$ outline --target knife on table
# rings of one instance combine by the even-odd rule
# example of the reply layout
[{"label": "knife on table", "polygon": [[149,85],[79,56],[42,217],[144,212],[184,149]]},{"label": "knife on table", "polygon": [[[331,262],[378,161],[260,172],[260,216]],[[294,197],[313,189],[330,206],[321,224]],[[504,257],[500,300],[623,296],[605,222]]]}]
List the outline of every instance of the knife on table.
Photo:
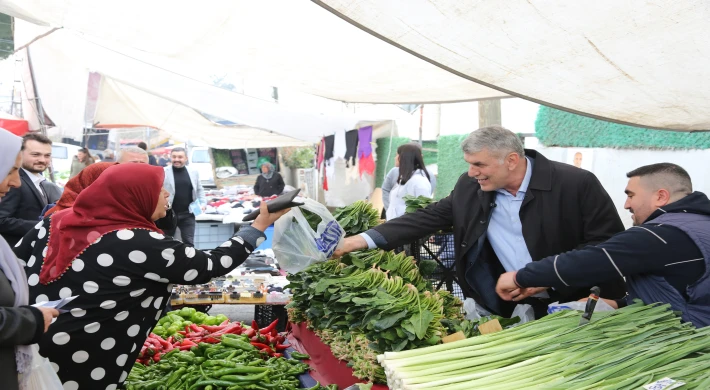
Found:
[{"label": "knife on table", "polygon": [[594,309],[599,298],[600,292],[600,287],[595,286],[590,289],[590,294],[587,300],[585,310],[580,319],[578,326],[584,325],[590,322]]}]

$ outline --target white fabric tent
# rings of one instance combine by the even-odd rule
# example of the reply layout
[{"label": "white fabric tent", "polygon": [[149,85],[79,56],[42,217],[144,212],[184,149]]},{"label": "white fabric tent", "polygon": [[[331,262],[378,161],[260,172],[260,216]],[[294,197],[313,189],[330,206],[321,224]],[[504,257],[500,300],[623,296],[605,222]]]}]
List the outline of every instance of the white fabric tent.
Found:
[{"label": "white fabric tent", "polygon": [[[293,146],[303,146],[312,144],[312,142],[303,141],[271,132],[257,129],[247,126],[227,126],[216,124],[211,122],[194,110],[187,107],[159,97],[114,80],[106,78],[101,81],[100,94],[101,100],[107,100],[116,103],[110,104],[99,104],[95,118],[101,125],[110,128],[112,124],[139,124],[167,130],[176,139],[188,140],[199,145],[207,145],[224,149],[257,148]],[[123,104],[119,102],[129,102],[132,104]]]},{"label": "white fabric tent", "polygon": [[[136,48],[142,59],[165,68],[186,67],[196,69],[233,72],[251,80],[260,80],[269,85],[293,88],[302,92],[348,102],[391,103],[462,101],[506,96],[506,94],[463,79],[392,46],[346,23],[317,5],[306,0],[213,0],[201,3],[185,0],[129,0],[117,1],[67,0],[57,1],[35,0],[3,0],[0,4],[0,11],[31,22],[78,32],[89,38],[101,39],[112,47]],[[35,38],[39,33],[16,41],[17,48]]]},{"label": "white fabric tent", "polygon": [[[86,118],[91,122],[153,126],[177,134],[186,134],[187,125],[176,119],[181,113],[185,114],[193,109],[208,113],[236,123],[247,125],[240,128],[241,134],[234,134],[235,128],[218,127],[197,113],[192,112],[190,125],[202,124],[190,131],[191,135],[214,139],[234,137],[231,144],[251,141],[249,147],[254,147],[253,142],[278,141],[272,133],[281,134],[283,142],[269,144],[285,146],[316,142],[325,134],[330,134],[336,130],[352,128],[361,118],[348,114],[330,115],[296,109],[235,93],[154,65],[137,57],[138,53],[126,54],[115,48],[109,48],[104,41],[90,40],[74,31],[58,30],[30,44],[29,49],[39,94],[46,112],[63,131],[63,135],[78,138],[84,126],[89,71],[97,72],[115,82],[102,85],[95,118]],[[33,35],[39,30],[33,25],[20,21],[16,25],[16,32],[20,37]],[[214,133],[197,132],[198,128]]]},{"label": "white fabric tent", "polygon": [[418,56],[469,79],[542,104],[615,121],[676,130],[710,130],[710,3],[702,0],[675,1],[671,0],[583,1],[552,0],[548,1],[523,0],[485,1],[423,0],[315,0],[352,23]]},{"label": "white fabric tent", "polygon": [[[678,130],[705,130],[710,128],[710,62],[709,3],[704,1],[639,0],[586,2],[518,0],[495,1],[413,0],[315,0],[353,25],[344,22],[312,2],[301,0],[215,0],[198,4],[186,0],[118,1],[65,0],[52,2],[40,0],[2,0],[0,11],[26,20],[83,34],[86,39],[102,39],[110,48],[127,47],[141,54],[141,60],[168,69],[215,69],[217,63],[247,79],[260,80],[271,85],[290,86],[304,92],[350,102],[415,102],[471,100],[502,96],[507,93],[558,108],[618,122]],[[388,44],[357,29],[355,25],[393,44]],[[20,45],[34,37],[29,36],[18,41]]]}]

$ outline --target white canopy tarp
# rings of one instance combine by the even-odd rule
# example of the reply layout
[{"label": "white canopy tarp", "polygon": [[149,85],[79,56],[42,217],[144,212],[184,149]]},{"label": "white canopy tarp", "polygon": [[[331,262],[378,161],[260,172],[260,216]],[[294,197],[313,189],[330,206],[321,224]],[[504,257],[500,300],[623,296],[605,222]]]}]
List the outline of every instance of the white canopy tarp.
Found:
[{"label": "white canopy tarp", "polygon": [[616,121],[653,127],[681,130],[710,130],[710,2],[702,0],[675,1],[671,0],[584,1],[550,0],[461,1],[456,0],[316,0],[321,4],[352,23],[444,68],[469,79],[545,105]]},{"label": "white canopy tarp", "polygon": [[[302,92],[347,102],[390,103],[447,102],[508,96],[501,92],[463,79],[390,45],[343,21],[312,2],[301,0],[214,0],[198,3],[186,0],[105,0],[101,1],[87,0],[3,0],[0,4],[0,11],[34,23],[79,32],[89,38],[97,38],[114,45],[134,48],[148,61],[166,68],[185,66],[203,71],[210,70],[217,74],[229,72],[250,80],[259,80],[268,85],[293,88]],[[16,47],[21,47],[39,34],[16,39]]]},{"label": "white canopy tarp", "polygon": [[[181,111],[185,116],[188,111],[198,110],[242,125],[239,135],[231,134],[237,130],[232,127],[216,126],[197,113],[190,114],[193,119],[189,123],[202,122],[201,127],[193,128],[191,135],[214,140],[233,137],[232,144],[252,139],[250,146],[259,139],[284,142],[270,144],[269,146],[284,146],[316,142],[324,135],[330,134],[339,129],[351,129],[360,119],[380,119],[376,118],[359,118],[353,114],[343,113],[336,115],[290,107],[232,92],[154,65],[137,57],[139,54],[127,49],[127,54],[115,48],[109,48],[105,42],[88,39],[80,34],[67,30],[58,30],[30,44],[29,49],[39,94],[46,112],[58,126],[64,130],[63,135],[77,138],[81,136],[84,124],[89,72],[96,72],[114,81],[102,86],[94,122],[153,126],[175,134],[185,134],[187,125],[175,119]],[[18,36],[28,36],[38,29],[27,22],[20,21],[15,25]]]},{"label": "white canopy tarp", "polygon": [[[0,5],[0,12],[55,27],[59,27],[140,51],[152,63],[169,69],[178,64],[201,69],[215,69],[217,64],[248,79],[261,80],[271,85],[290,86],[309,93],[350,102],[407,102],[456,101],[500,96],[502,91],[557,108],[614,121],[651,127],[681,130],[707,130],[710,126],[710,3],[704,1],[643,0],[586,2],[522,0],[459,1],[449,0],[316,0],[355,26],[349,24],[306,0],[216,0],[199,4],[185,0],[121,1],[66,0],[51,2],[40,0],[4,0]],[[405,53],[357,29],[355,25],[410,53]]]},{"label": "white canopy tarp", "polygon": [[[296,139],[271,132],[252,128],[248,126],[227,126],[216,124],[211,122],[194,110],[180,104],[159,97],[114,80],[103,77],[100,89],[100,100],[115,102],[111,104],[99,104],[95,118],[101,125],[111,127],[111,124],[139,124],[164,129],[177,139],[188,140],[199,145],[207,145],[224,149],[255,148],[294,146],[305,146],[313,143]],[[130,104],[121,104],[121,102],[130,102]]]}]

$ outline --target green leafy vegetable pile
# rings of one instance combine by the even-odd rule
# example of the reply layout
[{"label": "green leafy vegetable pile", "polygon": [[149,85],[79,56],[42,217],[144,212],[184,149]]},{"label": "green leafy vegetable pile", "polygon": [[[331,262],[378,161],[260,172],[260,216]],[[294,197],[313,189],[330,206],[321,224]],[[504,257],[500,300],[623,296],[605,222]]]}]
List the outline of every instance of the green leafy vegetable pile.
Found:
[{"label": "green leafy vegetable pile", "polygon": [[296,274],[288,275],[293,296],[291,303],[287,306],[291,322],[307,322],[331,348],[337,358],[348,361],[357,377],[381,383],[385,380],[383,369],[376,362],[376,354],[388,351],[398,351],[437,344],[447,332],[441,321],[445,319],[461,320],[461,302],[445,290],[433,291],[431,285],[423,277],[413,258],[391,252],[374,250],[350,254],[340,261],[332,260],[314,265]]},{"label": "green leafy vegetable pile", "polygon": [[379,223],[379,213],[371,204],[364,201],[357,201],[347,206],[336,209],[333,216],[344,230],[347,236],[357,235],[375,226]]},{"label": "green leafy vegetable pile", "polygon": [[498,332],[416,350],[384,353],[377,358],[386,368],[389,389],[434,389],[449,390],[494,389],[642,389],[646,385],[663,378],[684,382],[683,389],[710,389],[710,327],[695,329],[690,323],[682,323],[667,304],[644,305],[638,302],[615,311],[593,313],[592,322],[582,326],[578,325],[581,312],[568,310],[554,313],[540,319]]},{"label": "green leafy vegetable pile", "polygon": [[406,208],[405,213],[412,213],[419,209],[425,208],[430,204],[434,203],[434,199],[426,196],[421,195],[416,197],[409,195],[403,197],[405,204]]}]

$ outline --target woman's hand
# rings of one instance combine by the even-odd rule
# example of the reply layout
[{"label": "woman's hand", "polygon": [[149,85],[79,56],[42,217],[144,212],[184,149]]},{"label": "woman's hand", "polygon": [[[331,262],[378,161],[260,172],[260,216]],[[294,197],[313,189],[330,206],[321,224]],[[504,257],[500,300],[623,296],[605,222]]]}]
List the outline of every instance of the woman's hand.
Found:
[{"label": "woman's hand", "polygon": [[58,310],[54,309],[55,308],[42,307],[38,307],[38,309],[42,312],[44,320],[44,332],[47,332],[48,329],[51,324],[53,319],[57,317],[59,314]]},{"label": "woman's hand", "polygon": [[251,226],[263,232],[278,219],[289,211],[290,211],[290,208],[273,213],[269,213],[267,206],[267,202],[262,201],[260,205],[260,213],[255,220]]}]

